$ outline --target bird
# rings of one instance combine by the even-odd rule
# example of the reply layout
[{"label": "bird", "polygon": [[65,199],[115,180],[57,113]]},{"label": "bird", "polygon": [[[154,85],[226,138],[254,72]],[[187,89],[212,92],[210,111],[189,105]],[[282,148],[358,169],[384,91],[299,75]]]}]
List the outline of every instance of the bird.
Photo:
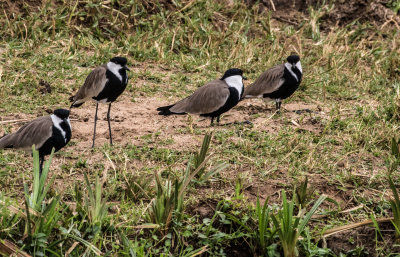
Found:
[{"label": "bird", "polygon": [[263,98],[266,100],[271,100],[276,102],[276,108],[278,113],[280,111],[281,105],[282,100],[287,98],[291,96],[298,88],[302,80],[302,69],[300,59],[300,57],[296,55],[291,55],[286,58],[287,62],[273,67],[267,70],[258,77],[255,82],[248,86],[245,90],[243,99],[248,98]]},{"label": "bird", "polygon": [[51,154],[53,147],[56,152],[68,144],[71,138],[71,126],[69,118],[70,111],[65,109],[55,109],[51,115],[43,116],[29,122],[20,128],[15,133],[7,134],[0,138],[0,149],[4,149],[11,148],[24,150],[28,152],[32,150],[32,145],[35,145],[35,149],[39,150],[40,172],[41,173],[45,156]]},{"label": "bird", "polygon": [[221,78],[214,80],[199,88],[191,95],[179,101],[174,104],[157,108],[158,114],[166,116],[175,114],[178,115],[189,113],[211,118],[211,124],[212,126],[215,118],[219,124],[221,114],[225,113],[238,104],[242,96],[244,89],[243,80],[246,80],[241,69],[236,68],[232,68],[227,70]]},{"label": "bird", "polygon": [[75,95],[69,98],[72,103],[70,108],[78,107],[88,100],[92,99],[96,101],[96,109],[94,123],[94,128],[92,148],[95,146],[96,129],[98,106],[99,103],[103,103],[108,104],[107,118],[110,138],[110,143],[112,146],[112,137],[110,121],[110,115],[111,103],[113,102],[122,94],[126,87],[128,82],[128,77],[126,71],[131,71],[126,65],[128,60],[124,57],[113,57],[108,63],[97,67],[88,75],[83,84]]}]

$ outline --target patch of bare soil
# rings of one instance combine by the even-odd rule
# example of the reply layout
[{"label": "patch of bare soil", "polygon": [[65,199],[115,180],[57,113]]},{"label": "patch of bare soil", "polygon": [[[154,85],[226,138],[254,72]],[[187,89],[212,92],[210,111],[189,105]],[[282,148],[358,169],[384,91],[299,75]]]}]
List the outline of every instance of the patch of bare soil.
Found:
[{"label": "patch of bare soil", "polygon": [[188,208],[189,213],[199,215],[199,216],[201,219],[208,218],[212,218],[216,210],[217,202],[217,201],[210,199],[206,199],[208,200],[199,200],[201,201],[192,208]]},{"label": "patch of bare soil", "polygon": [[[30,119],[29,115],[23,113],[19,113],[12,116],[4,116],[0,117],[0,121],[2,122],[2,125],[10,124],[14,124],[23,123],[29,120],[31,120]],[[4,133],[0,133],[1,136]]]},{"label": "patch of bare soil", "polygon": [[[306,104],[301,102],[291,103],[283,103],[281,109],[281,114],[276,114],[275,104],[272,102],[266,102],[260,99],[250,99],[240,102],[239,104],[232,112],[235,110],[239,113],[238,119],[248,120],[254,124],[254,129],[260,131],[266,131],[273,134],[278,133],[282,126],[290,126],[301,131],[306,131],[319,134],[323,130],[323,125],[320,118],[324,119],[328,110],[322,109],[319,105],[313,104]],[[280,121],[273,119],[275,115],[283,115],[289,123],[284,123],[284,121]]]},{"label": "patch of bare soil", "polygon": [[[328,183],[328,181],[322,176],[316,175],[318,174],[313,174],[312,179],[310,183],[310,188],[313,188],[317,193],[324,194],[328,196],[338,204],[341,210],[346,210],[356,206],[356,202],[353,197],[352,188],[344,189],[346,188],[339,189],[337,185]],[[331,202],[325,201],[323,205],[326,207],[331,207],[331,209],[337,209],[337,206]]]},{"label": "patch of bare soil", "polygon": [[282,181],[278,180],[269,179],[267,183],[254,183],[245,188],[244,193],[249,202],[253,203],[254,207],[256,204],[258,196],[262,204],[269,196],[269,201],[272,202],[279,202],[280,198],[280,193],[282,188]]},{"label": "patch of bare soil", "polygon": [[0,0],[0,5],[1,9],[7,10],[7,13],[13,15],[20,13],[28,14],[28,10],[37,11],[43,5],[42,0],[16,0],[12,1],[8,0]]},{"label": "patch of bare soil", "polygon": [[[322,206],[326,209],[337,209],[346,210],[356,206],[355,200],[352,196],[352,190],[338,189],[337,185],[329,184],[327,182],[324,178],[318,176],[318,174],[313,174],[312,179],[310,179],[310,185],[309,187],[313,189],[314,193],[323,194],[327,195],[339,205],[338,207],[334,202],[325,201]],[[285,174],[282,174],[280,179],[268,179],[268,183],[255,182],[251,185],[245,188],[245,195],[250,203],[251,201],[255,206],[258,196],[262,202],[269,197],[270,202],[281,202],[281,190],[285,188],[285,185],[293,184],[286,179],[284,183],[283,182]]]},{"label": "patch of bare soil", "polygon": [[[353,250],[355,255],[351,254],[347,256],[378,256],[376,249],[376,238],[375,229],[371,226],[364,226],[358,228],[347,231],[333,235],[327,238],[326,242],[328,248],[332,250],[336,255],[345,254]],[[378,245],[380,245],[385,252],[400,253],[400,247],[398,243],[396,243],[393,227],[391,223],[380,223],[379,226],[385,240],[383,241],[378,235]],[[356,254],[356,249],[359,248],[360,253]],[[383,256],[384,252],[380,252],[379,256]]]},{"label": "patch of bare soil", "polygon": [[[119,100],[112,104],[111,111],[111,124],[113,136],[113,142],[120,145],[137,144],[137,138],[148,134],[161,133],[160,137],[164,139],[173,139],[173,143],[167,146],[171,149],[191,148],[191,146],[198,145],[197,141],[193,140],[193,135],[189,133],[187,134],[179,133],[179,130],[190,128],[190,123],[194,128],[218,130],[223,130],[228,129],[231,124],[248,120],[255,124],[254,129],[277,133],[283,124],[271,119],[267,119],[262,115],[252,119],[251,114],[258,112],[265,113],[269,116],[274,115],[275,111],[269,108],[265,108],[263,101],[255,101],[251,103],[244,101],[239,104],[240,105],[227,113],[222,117],[220,126],[216,126],[210,127],[210,119],[194,116],[191,123],[186,115],[159,116],[156,110],[157,107],[169,104],[174,102],[167,102],[157,97],[146,98],[144,97],[137,97],[135,102],[131,102],[128,96],[121,96]],[[95,107],[95,103],[86,103],[82,107],[72,109],[71,116],[71,122],[73,129],[73,137],[76,142],[77,149],[86,149],[90,147],[93,133]],[[298,103],[284,105],[285,110],[283,114],[293,121],[289,126],[297,127],[315,133],[319,133],[322,127],[320,123],[316,121],[312,114],[306,113],[304,117],[300,121],[299,117],[303,115],[294,111],[306,109],[313,111],[318,112],[317,106]],[[109,142],[109,134],[106,116],[107,112],[107,106],[103,105],[99,105],[98,117],[99,117],[96,130],[96,145],[102,145]]]},{"label": "patch of bare soil", "polygon": [[[146,135],[158,132],[162,133],[163,139],[173,139],[174,144],[167,146],[172,149],[182,149],[197,142],[187,139],[194,137],[191,135],[176,133],[176,129],[188,127],[187,116],[172,116],[164,117],[157,114],[156,108],[167,103],[157,97],[149,98],[142,98],[138,97],[135,102],[131,102],[127,96],[121,96],[119,100],[112,104],[111,111],[111,122],[113,141],[117,145],[137,144],[137,138]],[[93,134],[95,103],[87,103],[79,108],[74,108],[71,115],[73,130],[73,136],[77,139],[77,148],[90,148]],[[109,142],[109,135],[106,115],[108,106],[103,105],[99,105],[97,128],[96,129],[96,145],[102,145]],[[199,121],[195,120],[195,125],[207,128],[209,121],[204,119]]]},{"label": "patch of bare soil", "polygon": [[227,247],[227,249],[225,249],[226,253],[227,256],[236,257],[253,257],[254,255],[249,247],[246,242],[242,242],[242,244],[232,245]]}]

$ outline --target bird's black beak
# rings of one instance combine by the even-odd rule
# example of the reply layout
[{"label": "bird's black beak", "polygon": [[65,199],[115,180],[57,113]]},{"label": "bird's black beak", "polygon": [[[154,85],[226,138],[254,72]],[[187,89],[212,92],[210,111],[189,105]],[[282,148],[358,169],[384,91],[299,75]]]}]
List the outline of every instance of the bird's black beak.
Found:
[{"label": "bird's black beak", "polygon": [[245,76],[241,77],[244,79],[242,80],[247,80],[247,77],[243,77]]},{"label": "bird's black beak", "polygon": [[124,69],[128,71],[130,71],[130,69],[129,68],[125,66]]}]

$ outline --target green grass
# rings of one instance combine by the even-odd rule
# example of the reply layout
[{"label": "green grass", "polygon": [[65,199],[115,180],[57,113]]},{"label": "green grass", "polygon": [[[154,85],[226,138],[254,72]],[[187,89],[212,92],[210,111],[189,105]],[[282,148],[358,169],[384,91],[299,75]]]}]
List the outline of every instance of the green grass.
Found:
[{"label": "green grass", "polygon": [[[158,192],[153,173],[159,174],[161,181],[181,181],[192,156],[199,152],[202,137],[211,129],[195,126],[174,128],[174,138],[164,130],[157,130],[135,137],[126,145],[100,146],[92,151],[77,148],[78,139],[55,155],[49,174],[56,177],[46,196],[46,200],[60,198],[58,214],[67,207],[65,214],[55,226],[54,236],[28,238],[42,243],[37,251],[21,238],[25,222],[21,215],[10,212],[10,204],[24,210],[24,183],[32,190],[32,158],[21,152],[0,150],[0,239],[7,239],[32,254],[45,248],[58,252],[53,255],[60,256],[71,249],[71,256],[100,252],[114,256],[193,256],[200,252],[207,256],[228,256],[236,249],[248,249],[253,254],[273,252],[284,254],[276,235],[269,240],[259,241],[269,231],[256,229],[259,221],[253,215],[268,209],[270,215],[278,215],[282,201],[279,193],[283,188],[288,192],[306,177],[313,193],[306,202],[315,201],[322,193],[337,201],[338,205],[325,201],[318,211],[329,214],[324,218],[311,219],[297,247],[300,254],[326,252],[319,247],[318,240],[322,230],[366,219],[374,212],[376,218],[392,216],[389,185],[386,174],[391,156],[391,140],[398,132],[400,117],[400,74],[399,31],[388,25],[382,31],[370,23],[357,21],[342,27],[333,27],[331,32],[322,29],[320,16],[329,6],[310,10],[309,19],[296,26],[279,23],[268,14],[262,14],[238,1],[228,8],[217,1],[157,1],[119,1],[119,6],[114,1],[106,2],[88,0],[54,3],[45,0],[41,6],[14,14],[0,12],[0,120],[31,118],[47,114],[46,110],[69,106],[68,99],[80,86],[92,68],[105,62],[114,55],[127,56],[131,69],[129,86],[124,94],[131,102],[152,97],[169,102],[190,94],[194,89],[219,76],[229,67],[241,67],[251,83],[266,69],[282,62],[292,51],[300,55],[304,72],[304,78],[299,90],[281,105],[298,103],[315,106],[314,113],[293,116],[291,112],[284,112],[271,118],[272,112],[251,113],[246,102],[225,115],[242,110],[256,123],[252,126],[234,125],[213,129],[213,137],[210,142],[210,157],[205,172],[212,170],[217,163],[228,163],[228,167],[201,183],[192,183],[187,187],[179,219],[173,219],[166,234],[149,225],[146,216]],[[94,228],[89,209],[104,204],[101,199],[107,199],[108,210]],[[376,240],[376,256],[399,253],[395,248],[378,251],[385,243]],[[22,124],[0,123],[0,134],[14,130]],[[96,186],[93,192],[102,192],[96,196],[85,195],[99,176],[104,187]],[[53,93],[42,95],[39,80],[49,82]],[[391,174],[394,185],[399,186],[399,174],[396,168]],[[264,209],[256,200],[254,194],[269,200]],[[177,147],[179,136],[195,143]],[[364,208],[340,214],[338,212],[362,204]],[[240,223],[227,219],[230,214]],[[258,233],[251,233],[239,223]],[[391,6],[397,11],[398,7],[391,1]],[[73,242],[81,242],[72,249]]]}]

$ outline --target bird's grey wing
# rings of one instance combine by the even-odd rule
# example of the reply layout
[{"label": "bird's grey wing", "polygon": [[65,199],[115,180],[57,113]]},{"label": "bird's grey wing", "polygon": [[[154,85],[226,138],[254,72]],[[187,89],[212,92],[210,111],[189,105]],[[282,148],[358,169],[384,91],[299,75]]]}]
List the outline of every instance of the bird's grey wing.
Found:
[{"label": "bird's grey wing", "polygon": [[284,75],[284,68],[285,68],[284,64],[281,64],[269,69],[263,73],[257,78],[255,82],[246,88],[244,94],[245,97],[256,97],[276,91],[284,82],[283,73]]},{"label": "bird's grey wing", "polygon": [[79,103],[80,100],[84,100],[97,96],[103,89],[107,81],[106,74],[107,68],[106,64],[105,64],[94,69],[87,77],[84,83],[77,93],[73,98],[73,101]]},{"label": "bird's grey wing", "polygon": [[172,107],[170,109],[171,112],[179,113],[204,114],[213,112],[217,110],[225,104],[229,96],[229,92],[228,85],[224,81],[220,80],[214,80],[203,86],[199,88],[190,96],[178,102]]},{"label": "bird's grey wing", "polygon": [[50,116],[43,116],[45,117],[40,117],[28,123],[23,126],[16,132],[12,134],[8,135],[4,137],[4,141],[2,144],[2,139],[0,139],[0,148],[5,147],[10,147],[19,149],[30,150],[33,144],[35,144],[37,150],[39,148],[45,143],[45,141],[52,136],[52,126],[53,124]]}]

